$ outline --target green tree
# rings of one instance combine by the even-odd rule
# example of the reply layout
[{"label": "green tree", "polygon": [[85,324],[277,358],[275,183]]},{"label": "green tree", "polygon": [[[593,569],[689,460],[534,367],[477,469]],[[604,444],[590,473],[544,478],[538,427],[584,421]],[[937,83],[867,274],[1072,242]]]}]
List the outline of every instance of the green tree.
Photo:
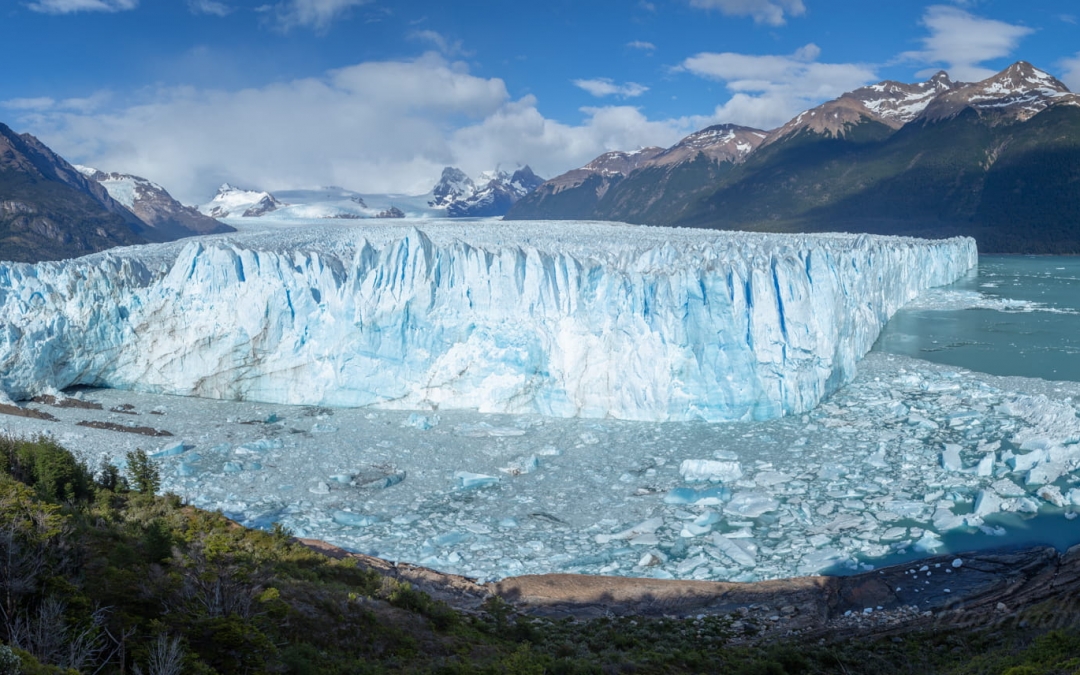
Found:
[{"label": "green tree", "polygon": [[161,481],[158,467],[141,448],[126,454],[128,476],[133,487],[141,493],[150,495],[154,494],[159,490]]}]

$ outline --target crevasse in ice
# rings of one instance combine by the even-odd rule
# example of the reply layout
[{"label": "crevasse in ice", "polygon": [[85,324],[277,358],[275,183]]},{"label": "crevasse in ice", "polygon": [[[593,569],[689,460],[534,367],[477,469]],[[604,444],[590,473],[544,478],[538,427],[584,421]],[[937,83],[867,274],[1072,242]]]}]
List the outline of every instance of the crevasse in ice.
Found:
[{"label": "crevasse in ice", "polygon": [[334,227],[210,238],[170,247],[135,247],[59,263],[0,264],[0,388],[15,399],[79,384],[196,396],[281,403],[428,409],[435,408],[659,421],[763,419],[807,410],[854,375],[856,365],[893,312],[926,288],[951,282],[976,264],[976,246],[971,238],[933,241],[860,235],[763,235],[585,223],[540,223]]}]

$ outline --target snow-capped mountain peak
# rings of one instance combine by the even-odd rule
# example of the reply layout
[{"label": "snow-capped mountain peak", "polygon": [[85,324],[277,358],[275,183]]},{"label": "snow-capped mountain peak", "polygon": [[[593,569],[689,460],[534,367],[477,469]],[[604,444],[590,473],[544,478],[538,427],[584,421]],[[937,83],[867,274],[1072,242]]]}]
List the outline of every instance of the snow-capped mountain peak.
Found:
[{"label": "snow-capped mountain peak", "polygon": [[1024,61],[1018,61],[1002,71],[982,81],[959,86],[935,98],[920,116],[931,121],[953,117],[969,107],[984,115],[996,115],[1007,121],[1015,120],[1024,121],[1052,105],[1060,103],[1080,104],[1080,97],[1070,92],[1066,85],[1049,74]]},{"label": "snow-capped mountain peak", "polygon": [[272,194],[264,191],[256,191],[239,188],[228,183],[224,183],[218,190],[214,198],[209,202],[197,208],[200,212],[213,218],[239,217],[257,217],[281,208],[284,204],[276,199]]},{"label": "snow-capped mountain peak", "polygon": [[708,127],[689,135],[675,145],[651,158],[642,164],[661,166],[674,164],[693,159],[701,154],[714,161],[728,161],[736,163],[740,162],[763,142],[767,135],[766,131],[730,124],[722,124]]},{"label": "snow-capped mountain peak", "polygon": [[179,203],[159,184],[138,176],[116,172],[107,172],[88,166],[74,165],[75,169],[85,177],[100,184],[113,200],[121,204],[150,228],[144,235],[152,241],[164,241],[199,234],[207,234],[234,231],[231,227],[226,226],[192,208]]},{"label": "snow-capped mountain peak", "polygon": [[544,182],[526,165],[512,173],[499,169],[481,172],[476,182],[456,167],[446,167],[432,192],[432,199],[428,202],[431,207],[443,209],[449,217],[483,217],[504,215],[512,204]]},{"label": "snow-capped mountain peak", "polygon": [[916,118],[934,98],[956,86],[945,71],[940,71],[927,81],[913,84],[909,84],[888,80],[852,91],[842,96],[857,100],[867,109],[893,126],[898,127]]}]

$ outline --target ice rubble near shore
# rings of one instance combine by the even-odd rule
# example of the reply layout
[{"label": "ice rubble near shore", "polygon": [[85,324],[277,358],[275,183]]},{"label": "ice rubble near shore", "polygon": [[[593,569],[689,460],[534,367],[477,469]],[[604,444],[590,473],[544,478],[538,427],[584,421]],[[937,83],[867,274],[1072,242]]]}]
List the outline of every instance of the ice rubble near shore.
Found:
[{"label": "ice rubble near shore", "polygon": [[763,235],[586,223],[488,223],[459,225],[320,227],[218,237],[180,246],[139,247],[58,263],[0,266],[0,388],[16,399],[80,384],[202,397],[312,405],[434,409],[657,421],[767,419],[808,410],[854,375],[856,361],[867,352],[889,316],[927,287],[950,283],[977,263],[973,239],[929,241],[860,235]]},{"label": "ice rubble near shore", "polygon": [[[1080,383],[996,377],[874,352],[862,361],[857,378],[809,413],[753,423],[663,423],[441,411],[437,414],[387,410],[315,408],[152,395],[116,390],[82,391],[83,403],[98,402],[102,408],[39,406],[60,421],[1,416],[0,431],[28,435],[50,433],[92,466],[140,446],[155,455],[163,473],[163,489],[255,528],[279,522],[298,535],[322,539],[347,548],[484,579],[559,571],[691,579],[748,580],[776,578],[879,563],[878,556],[915,556],[1024,542],[1043,543],[1048,532],[1075,543],[1080,527],[1080,488]],[[176,434],[164,440],[77,425],[81,420],[156,427]]]}]

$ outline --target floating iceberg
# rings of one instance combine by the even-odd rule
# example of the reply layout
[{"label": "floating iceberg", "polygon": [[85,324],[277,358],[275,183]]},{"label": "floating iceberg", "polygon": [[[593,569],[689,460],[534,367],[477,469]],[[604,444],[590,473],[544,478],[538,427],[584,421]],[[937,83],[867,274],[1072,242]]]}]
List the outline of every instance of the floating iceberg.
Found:
[{"label": "floating iceberg", "polygon": [[952,282],[977,262],[972,239],[930,241],[861,235],[766,235],[575,222],[503,224],[321,227],[232,235],[173,245],[130,248],[62,262],[0,265],[0,389],[17,399],[78,384],[213,398],[313,405],[446,409],[659,421],[765,419],[806,411],[855,375],[855,367],[892,313],[928,287]]}]

